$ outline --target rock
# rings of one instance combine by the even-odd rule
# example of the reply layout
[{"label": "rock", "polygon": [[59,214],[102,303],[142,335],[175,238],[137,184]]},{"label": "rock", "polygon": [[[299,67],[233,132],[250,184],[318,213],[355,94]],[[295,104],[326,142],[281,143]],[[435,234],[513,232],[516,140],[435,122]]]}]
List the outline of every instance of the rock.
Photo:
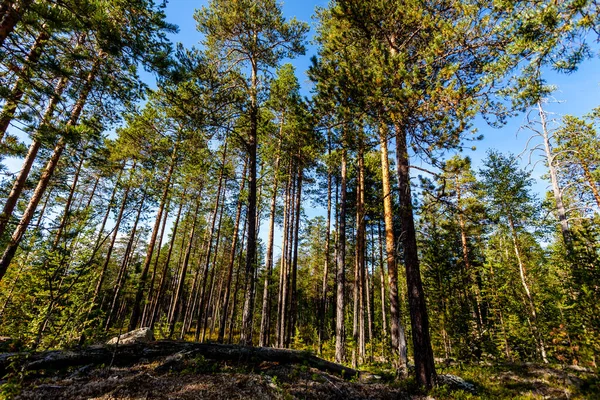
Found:
[{"label": "rock", "polygon": [[446,385],[454,390],[462,390],[469,393],[476,394],[476,390],[474,385],[466,381],[462,378],[455,375],[449,374],[442,374],[438,376],[438,385]]},{"label": "rock", "polygon": [[182,370],[185,366],[184,362],[187,357],[188,352],[182,351],[169,356],[164,359],[163,362],[154,369],[155,372],[159,372],[178,371]]},{"label": "rock", "polygon": [[567,368],[568,368],[575,371],[580,372],[593,372],[588,368],[577,365],[568,365]]},{"label": "rock", "polygon": [[154,341],[154,337],[153,332],[150,328],[146,327],[134,330],[113,338],[106,343],[109,345],[123,345],[135,343],[144,343]]}]

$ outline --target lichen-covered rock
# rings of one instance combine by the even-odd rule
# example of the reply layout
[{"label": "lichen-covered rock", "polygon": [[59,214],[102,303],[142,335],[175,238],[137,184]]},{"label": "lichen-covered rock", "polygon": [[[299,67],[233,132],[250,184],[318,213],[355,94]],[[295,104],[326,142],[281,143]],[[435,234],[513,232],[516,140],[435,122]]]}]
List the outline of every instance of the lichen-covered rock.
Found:
[{"label": "lichen-covered rock", "polygon": [[154,337],[153,332],[149,327],[145,327],[143,328],[137,329],[118,336],[111,339],[106,343],[109,345],[115,345],[117,344],[122,345],[136,343],[142,343],[154,341]]},{"label": "lichen-covered rock", "polygon": [[462,378],[458,376],[450,374],[442,374],[438,376],[438,384],[442,385],[446,385],[452,389],[457,390],[462,390],[469,393],[476,394],[476,389],[473,384],[466,381]]}]

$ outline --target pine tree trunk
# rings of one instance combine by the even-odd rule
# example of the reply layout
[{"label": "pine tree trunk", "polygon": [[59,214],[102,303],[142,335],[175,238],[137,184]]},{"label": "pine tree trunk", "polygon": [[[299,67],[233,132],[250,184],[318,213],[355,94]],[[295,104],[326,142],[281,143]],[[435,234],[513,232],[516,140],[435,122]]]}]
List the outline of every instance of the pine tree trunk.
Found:
[{"label": "pine tree trunk", "polygon": [[169,266],[172,253],[174,247],[181,215],[185,200],[187,188],[186,188],[181,196],[179,207],[175,221],[173,225],[170,243],[165,262],[162,271],[158,289],[152,309],[149,327],[153,329],[158,315],[158,311],[166,285],[167,279],[167,273]]},{"label": "pine tree trunk", "polygon": [[215,232],[215,227],[220,204],[223,181],[225,162],[227,151],[227,139],[225,143],[221,161],[222,163],[222,167],[219,174],[218,187],[217,187],[215,204],[211,219],[211,225],[207,248],[206,262],[202,274],[203,277],[201,290],[199,294],[200,300],[196,330],[195,335],[195,340],[199,342],[200,336],[200,331],[205,304],[205,296],[211,259],[213,239]]},{"label": "pine tree trunk", "polygon": [[295,211],[296,216],[295,220],[293,250],[291,278],[291,294],[290,317],[289,344],[291,345],[295,336],[295,330],[297,318],[297,274],[299,233],[301,206],[301,201],[303,178],[303,168],[301,165],[298,172],[296,188]]},{"label": "pine tree trunk", "polygon": [[150,312],[154,303],[154,297],[156,293],[155,288],[156,275],[160,258],[163,240],[169,216],[171,201],[169,198],[166,205],[160,232],[158,240],[158,246],[156,256],[154,260],[154,263],[150,282],[148,287],[149,287],[147,298],[142,315],[141,326],[148,326],[149,320]]},{"label": "pine tree trunk", "polygon": [[172,153],[169,168],[164,185],[164,189],[162,195],[148,247],[144,263],[142,269],[137,288],[131,316],[129,323],[128,331],[134,330],[137,326],[140,318],[142,297],[146,289],[146,282],[156,242],[162,219],[163,214],[171,185],[171,179],[176,165],[177,157],[178,143],[175,142]]},{"label": "pine tree trunk", "polygon": [[189,263],[195,231],[197,223],[199,206],[200,206],[200,197],[197,197],[196,202],[196,206],[193,215],[193,221],[189,236],[188,243],[179,277],[177,286],[172,304],[172,312],[169,319],[169,330],[168,337],[171,338],[173,334],[176,322],[177,322],[179,309],[180,300],[183,295],[183,291]]},{"label": "pine tree trunk", "polygon": [[[325,256],[321,295],[321,302],[319,310],[318,326],[318,354],[322,355],[322,347],[324,338],[325,322],[325,317],[327,309],[327,293],[328,285],[329,263],[330,241],[331,232],[330,228],[331,224],[331,214],[332,198],[331,194],[332,190],[331,173],[331,168],[329,164],[330,161],[328,157],[327,178],[327,202],[326,225]],[[330,137],[329,136],[328,147],[328,155],[330,155],[331,151]]]},{"label": "pine tree trunk", "polygon": [[[30,75],[32,69],[35,70],[39,59],[42,52],[43,46],[50,36],[47,30],[46,23],[40,28],[42,29],[36,38],[28,54],[18,77],[9,96],[7,98],[1,113],[0,114],[0,140],[1,142],[11,122],[14,117],[25,91],[26,80],[25,76]],[[0,25],[0,38],[1,40],[2,28]]]},{"label": "pine tree trunk", "polygon": [[286,282],[287,248],[289,240],[288,238],[289,218],[291,203],[291,190],[292,184],[291,163],[288,172],[288,178],[284,198],[283,220],[282,237],[282,251],[280,259],[280,272],[278,292],[277,328],[276,337],[277,347],[283,347],[284,343],[284,320],[283,315],[285,311],[285,288]]},{"label": "pine tree trunk", "polygon": [[250,123],[249,136],[247,142],[249,170],[248,182],[249,190],[248,194],[247,223],[247,239],[246,262],[245,273],[246,277],[245,298],[243,311],[242,324],[240,343],[244,345],[252,345],[253,317],[255,286],[254,274],[256,266],[256,245],[257,217],[256,213],[257,209],[257,146],[258,114],[257,91],[257,68],[256,61],[252,59],[251,93],[250,116]]},{"label": "pine tree trunk", "polygon": [[401,322],[400,306],[398,294],[398,282],[396,252],[396,246],[394,234],[392,200],[387,141],[387,127],[381,122],[380,129],[380,144],[382,179],[382,188],[385,228],[386,258],[388,274],[390,310],[391,337],[392,347],[395,355],[394,360],[396,367],[404,373],[407,366],[407,352],[405,335]]},{"label": "pine tree trunk", "polygon": [[[232,310],[230,319],[229,332],[229,343],[233,343],[233,337],[234,325],[236,317],[237,306],[238,294],[240,283],[240,279],[243,265],[242,260],[243,253],[245,249],[245,235],[244,235],[241,242],[240,253],[238,261],[238,267],[236,275],[236,281],[234,287]],[[246,232],[246,219],[244,219],[244,224],[242,232]]]},{"label": "pine tree trunk", "polygon": [[[65,137],[61,136],[54,148],[54,150],[44,169],[27,207],[4,252],[0,261],[0,280],[4,276],[34,215],[36,208],[44,194],[53,175],[59,160],[66,145]],[[88,75],[86,81],[78,99],[72,110],[70,118],[66,125],[66,129],[76,126],[88,96],[91,90],[93,81],[95,78],[100,61],[97,60]]]},{"label": "pine tree trunk", "polygon": [[548,362],[544,342],[538,327],[537,314],[536,309],[526,276],[525,267],[521,257],[521,253],[518,244],[517,235],[512,216],[508,213],[507,215],[509,223],[513,245],[518,264],[521,282],[525,292],[530,310],[531,316],[531,323],[532,329],[537,341],[538,349],[541,355],[543,362],[547,364]]},{"label": "pine tree trunk", "polygon": [[[386,304],[385,300],[386,296],[385,287],[385,268],[383,258],[383,246],[381,225],[381,221],[378,221],[379,256],[380,274],[381,301],[382,315],[382,337],[386,340],[382,340],[383,346],[385,349],[385,343],[387,340],[388,334],[387,327],[386,308]],[[382,352],[385,354],[385,351]]]},{"label": "pine tree trunk", "polygon": [[[111,257],[114,246],[127,204],[128,197],[130,189],[130,185],[128,184],[125,189],[125,190],[117,218],[116,218],[112,236],[104,262],[90,303],[90,308],[88,311],[88,315],[92,311],[96,304],[97,299],[101,289]],[[94,254],[101,245],[101,241],[106,223],[110,214],[111,206],[114,200],[122,173],[126,164],[123,164],[111,196],[103,221],[101,225],[94,249]],[[132,179],[136,164],[135,160],[130,171],[130,181]]]},{"label": "pine tree trunk", "polygon": [[[0,216],[0,237],[4,235],[7,224],[11,217],[15,207],[25,186],[26,181],[36,158],[38,152],[41,146],[41,142],[34,135],[23,164],[14,182],[10,193],[5,202],[2,213]],[[49,124],[61,96],[66,86],[67,82],[67,78],[61,78],[55,87],[54,93],[47,106],[39,126],[38,132]]]},{"label": "pine tree trunk", "polygon": [[[373,294],[372,278],[371,274],[374,269],[374,259],[375,261],[374,252],[374,236],[371,230],[371,261],[372,269],[370,274],[368,267],[368,263],[365,264],[365,278],[366,298],[367,320],[367,330],[369,343],[372,344],[373,340]],[[372,359],[373,349],[371,345],[371,357]]]},{"label": "pine tree trunk", "polygon": [[0,22],[0,47],[2,47],[7,37],[11,34],[18,23],[19,23],[23,16],[28,10],[30,6],[33,2],[33,0],[21,0],[17,3],[11,0],[4,13]]},{"label": "pine tree trunk", "polygon": [[265,266],[265,277],[263,291],[263,297],[261,317],[261,326],[259,340],[259,346],[264,347],[269,345],[270,327],[270,306],[269,285],[272,277],[273,259],[274,231],[276,212],[276,205],[278,190],[278,174],[280,157],[279,155],[281,144],[281,128],[280,130],[280,138],[278,146],[277,154],[274,165],[273,190],[270,206],[270,214]]},{"label": "pine tree trunk", "polygon": [[223,343],[225,334],[226,322],[228,314],[229,300],[234,266],[235,262],[238,238],[239,238],[239,228],[243,203],[242,198],[242,194],[244,190],[246,179],[247,162],[245,160],[243,170],[238,198],[237,208],[232,241],[227,276],[227,280],[225,288],[224,302],[218,337],[218,342]]},{"label": "pine tree trunk", "polygon": [[396,150],[398,183],[400,203],[399,214],[402,232],[401,240],[403,244],[409,306],[411,321],[415,366],[418,384],[430,389],[435,383],[436,375],[433,354],[431,343],[426,302],[421,279],[415,227],[412,206],[412,198],[410,184],[410,174],[406,131],[397,125],[396,140]]},{"label": "pine tree trunk", "polygon": [[566,209],[564,205],[561,189],[559,185],[557,169],[555,163],[555,158],[550,141],[550,135],[547,124],[546,115],[542,107],[541,101],[538,101],[537,105],[542,127],[542,136],[544,144],[544,149],[548,165],[556,208],[558,218],[562,236],[568,253],[572,253],[572,243],[570,230],[566,213]]},{"label": "pine tree trunk", "polygon": [[118,302],[121,290],[125,283],[126,277],[126,272],[129,262],[131,253],[134,249],[134,243],[138,225],[146,198],[146,193],[144,192],[138,208],[133,227],[126,248],[115,284],[115,288],[111,305],[109,312],[108,312],[105,324],[105,331],[108,331],[115,317],[119,317],[115,314],[118,308]]},{"label": "pine tree trunk", "polygon": [[346,233],[345,235],[346,226],[345,222],[346,216],[346,196],[347,174],[347,152],[345,146],[344,139],[342,139],[341,170],[341,196],[339,208],[339,218],[338,249],[336,263],[337,267],[336,278],[337,285],[336,290],[336,342],[335,359],[337,363],[342,363],[345,359],[345,342],[344,313],[345,303],[344,299],[345,283],[345,251]]},{"label": "pine tree trunk", "polygon": [[[200,341],[205,342],[206,327],[207,328],[209,311],[213,302],[214,280],[214,276],[216,272],[217,266],[217,260],[219,252],[219,247],[221,235],[221,230],[223,218],[224,204],[226,203],[222,200],[218,219],[219,217],[219,222],[217,228],[217,234],[215,242],[215,246],[214,255],[212,263],[213,267],[210,271],[210,282],[209,284],[210,290],[206,306],[207,312],[204,313],[202,340]],[[223,197],[225,197],[225,188],[227,185],[227,179],[225,179],[223,191]],[[211,317],[214,321],[214,311]]]}]

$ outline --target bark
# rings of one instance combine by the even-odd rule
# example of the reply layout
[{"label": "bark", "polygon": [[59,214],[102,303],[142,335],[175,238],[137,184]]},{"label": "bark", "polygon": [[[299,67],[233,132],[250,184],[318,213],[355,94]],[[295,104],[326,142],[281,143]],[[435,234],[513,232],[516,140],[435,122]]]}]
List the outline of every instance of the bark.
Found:
[{"label": "bark", "polygon": [[162,225],[158,239],[158,246],[156,256],[154,259],[154,263],[151,278],[149,285],[149,292],[147,296],[147,300],[142,314],[142,318],[141,322],[142,326],[148,326],[149,322],[149,315],[153,305],[154,304],[156,275],[160,258],[163,240],[165,232],[170,211],[171,199],[168,199],[165,206],[165,210],[163,218]]},{"label": "bark", "polygon": [[362,144],[359,144],[357,160],[358,165],[357,172],[356,201],[356,235],[355,258],[353,298],[354,302],[353,317],[353,332],[354,346],[352,356],[352,361],[353,367],[356,367],[359,357],[362,362],[364,355],[364,310],[363,306],[364,302],[364,286],[363,288],[365,229],[364,220],[364,165]]},{"label": "bark", "polygon": [[281,342],[280,347],[286,347],[289,345],[290,321],[291,287],[291,276],[292,260],[294,236],[294,221],[295,216],[293,203],[295,198],[296,186],[297,181],[292,172],[294,163],[290,163],[290,178],[292,181],[290,188],[288,209],[287,214],[288,221],[285,248],[285,262],[283,271],[282,302],[283,300],[280,317],[281,323]]},{"label": "bark", "polygon": [[572,255],[572,239],[565,208],[562,196],[562,192],[559,183],[557,170],[555,162],[555,158],[550,141],[550,135],[547,124],[546,115],[542,107],[541,101],[538,101],[538,110],[542,127],[542,136],[544,144],[544,149],[548,165],[556,208],[558,218],[562,236],[568,253]]},{"label": "bark", "polygon": [[278,187],[278,181],[281,141],[281,128],[277,154],[274,165],[273,190],[270,206],[270,214],[265,266],[265,278],[263,290],[263,297],[261,317],[261,326],[259,340],[259,346],[262,347],[269,345],[270,327],[270,306],[269,285],[272,277],[273,259],[274,230],[276,211],[276,206]]},{"label": "bark", "polygon": [[[59,160],[66,145],[66,140],[64,136],[61,136],[54,148],[53,152],[44,169],[32,196],[25,211],[22,216],[19,223],[12,236],[0,260],[0,281],[6,272],[33,217],[37,207],[47,188],[57,166]],[[66,125],[67,130],[77,125],[80,116],[89,94],[98,69],[100,64],[100,60],[97,60],[88,75],[85,84],[81,91],[78,99],[72,110],[71,115]]]},{"label": "bark", "polygon": [[239,191],[237,208],[232,241],[227,276],[227,282],[225,287],[224,302],[218,337],[218,342],[222,343],[224,339],[226,326],[226,321],[228,314],[229,301],[232,278],[239,235],[239,228],[243,203],[242,194],[244,190],[246,179],[247,162],[244,162],[244,167],[241,179],[240,189]]},{"label": "bark", "polygon": [[[238,261],[238,270],[237,268],[235,287],[233,295],[233,299],[232,310],[230,319],[229,332],[229,343],[233,342],[232,341],[234,324],[236,317],[237,304],[240,279],[241,275],[241,271],[243,266],[242,263],[242,259],[243,251],[245,247],[245,236],[243,236],[242,240],[240,253]],[[246,219],[244,219],[244,226],[242,232],[246,232]]]},{"label": "bark", "polygon": [[257,68],[256,61],[252,59],[251,89],[250,120],[249,136],[247,143],[249,170],[248,182],[249,190],[248,194],[247,223],[247,238],[246,265],[245,269],[246,281],[245,296],[240,343],[244,345],[252,345],[253,317],[255,286],[254,274],[256,266],[256,243],[257,217],[256,213],[257,209],[257,144],[258,114],[257,91]]},{"label": "bark", "polygon": [[346,196],[347,174],[347,152],[345,148],[345,142],[342,146],[341,171],[341,196],[339,208],[339,218],[338,249],[336,262],[337,266],[336,279],[337,286],[336,291],[336,343],[335,358],[336,362],[341,363],[345,360],[345,344],[344,315],[345,302],[344,301],[345,275],[345,256],[346,226],[345,222],[346,216]]},{"label": "bark", "polygon": [[142,297],[146,289],[146,282],[156,242],[162,219],[162,217],[170,190],[172,176],[175,169],[177,158],[178,143],[175,143],[174,145],[168,170],[164,185],[164,189],[161,198],[156,218],[148,246],[146,255],[139,280],[128,329],[130,331],[136,329],[140,318]]},{"label": "bark", "polygon": [[175,241],[182,211],[184,205],[187,187],[182,194],[177,215],[175,221],[173,225],[172,231],[171,238],[167,255],[161,274],[161,278],[159,282],[159,288],[153,305],[149,327],[152,329],[156,322],[159,307],[161,299],[165,289],[167,278],[167,273],[171,258],[173,249],[175,245]]},{"label": "bark", "polygon": [[[7,374],[13,362],[24,371],[58,370],[86,365],[114,364],[116,366],[130,366],[144,359],[153,360],[177,354],[184,354],[188,357],[202,356],[208,359],[256,363],[262,362],[305,365],[319,370],[338,375],[345,379],[369,379],[371,374],[359,371],[322,359],[303,351],[260,347],[249,347],[233,345],[195,343],[163,340],[149,343],[138,343],[116,346],[96,346],[74,351],[51,351],[28,354],[24,353],[6,353],[6,356],[0,358],[0,373]],[[169,365],[161,364],[167,371]]]},{"label": "bark", "polygon": [[295,336],[295,330],[297,318],[297,286],[298,252],[301,205],[302,188],[303,180],[303,167],[300,165],[297,177],[295,207],[295,219],[293,249],[292,263],[291,280],[291,296],[290,317],[289,343],[290,345]]},{"label": "bark", "polygon": [[[25,186],[25,184],[38,153],[41,146],[40,140],[34,135],[33,139],[21,168],[14,182],[10,193],[5,202],[2,213],[0,216],[0,237],[4,235],[7,224],[11,217],[15,207]],[[67,78],[61,78],[55,87],[54,93],[46,108],[38,129],[38,132],[49,124],[62,94],[66,86],[67,82]]]},{"label": "bark", "polygon": [[509,223],[513,245],[518,264],[521,282],[525,292],[530,310],[531,316],[531,326],[538,345],[538,351],[540,352],[543,362],[547,364],[548,360],[546,354],[545,345],[538,326],[536,307],[527,281],[525,267],[521,257],[521,252],[518,244],[517,233],[515,228],[514,221],[509,212],[507,216]]},{"label": "bark", "polygon": [[404,253],[408,297],[412,331],[416,377],[418,384],[427,388],[431,388],[435,384],[436,376],[433,353],[430,336],[426,302],[421,279],[414,219],[413,215],[408,152],[406,131],[401,127],[397,127],[396,138],[396,149],[398,184],[400,201],[399,214],[402,232],[401,236]]},{"label": "bark", "polygon": [[169,332],[168,337],[170,338],[173,334],[178,317],[179,307],[180,300],[182,296],[190,258],[195,231],[197,223],[199,206],[200,206],[200,197],[198,197],[196,201],[196,206],[193,215],[193,221],[189,236],[188,243],[179,277],[178,282],[173,301],[172,312],[169,321]]},{"label": "bark", "polygon": [[33,0],[22,0],[17,3],[12,0],[6,9],[0,22],[0,47],[2,47],[6,39],[14,30],[16,26],[20,21],[25,13],[26,13],[33,2]]},{"label": "bark", "polygon": [[[224,204],[226,203],[222,200],[219,215],[219,222],[217,228],[217,236],[215,242],[215,248],[214,255],[212,263],[213,267],[210,272],[210,292],[208,297],[207,306],[207,312],[204,313],[203,330],[202,339],[203,343],[205,339],[206,330],[208,322],[208,312],[211,308],[212,303],[214,298],[213,296],[214,286],[214,276],[216,272],[217,264],[217,260],[219,252],[219,247],[221,235],[221,230],[223,218]],[[223,198],[225,195],[225,188],[227,185],[227,180],[226,178],[223,190]],[[214,320],[215,311],[213,309],[213,313],[211,317]]]},{"label": "bark", "polygon": [[[47,26],[44,24],[30,49],[23,66],[10,94],[7,98],[0,116],[0,140],[1,142],[12,120],[24,94],[25,94],[26,82],[32,70],[36,70],[36,65],[42,53],[43,46],[50,36],[47,30]],[[2,33],[2,29],[0,24],[0,40]]]},{"label": "bark", "polygon": [[[113,229],[113,233],[101,271],[93,294],[88,313],[92,311],[95,306],[97,299],[101,289],[112,254],[120,226],[127,204],[128,197],[130,189],[130,185],[127,185],[122,200],[118,215],[115,221],[115,226]],[[121,175],[124,169],[124,164],[111,195],[111,199],[99,231],[98,238],[95,245],[95,249],[99,248],[104,229],[110,213],[111,205],[115,197]],[[135,160],[130,171],[130,181],[133,176],[135,169]]]},{"label": "bark", "polygon": [[138,225],[146,198],[146,193],[144,192],[138,208],[131,234],[128,241],[115,284],[115,288],[111,305],[105,324],[105,330],[107,332],[116,316],[115,314],[117,310],[120,293],[126,279],[126,271],[128,267],[131,253],[135,247],[134,248],[134,243]]},{"label": "bark", "polygon": [[[328,163],[327,180],[327,202],[326,225],[325,256],[322,285],[321,298],[321,302],[319,310],[318,326],[318,353],[322,354],[322,344],[324,339],[325,321],[325,317],[327,309],[327,292],[328,284],[329,264],[330,242],[331,209],[332,198],[331,193],[332,189],[331,174],[331,168]],[[330,141],[328,144],[328,157],[331,151]]]},{"label": "bark", "polygon": [[221,162],[222,167],[219,174],[218,187],[217,186],[215,205],[212,214],[211,221],[211,225],[209,237],[207,244],[207,251],[206,262],[202,273],[203,279],[202,288],[199,294],[200,298],[198,313],[197,325],[195,335],[195,340],[199,342],[201,325],[205,304],[205,295],[211,258],[213,238],[215,231],[215,227],[221,199],[221,192],[223,181],[226,155],[227,153],[227,139],[225,142]]},{"label": "bark", "polygon": [[382,334],[384,339],[387,339],[388,333],[387,329],[386,306],[385,297],[386,299],[385,284],[385,268],[383,258],[383,247],[382,238],[381,223],[382,222],[378,221],[379,254],[380,276],[381,299],[382,317]]},{"label": "bark", "polygon": [[281,247],[282,251],[280,259],[280,273],[278,293],[277,332],[277,347],[283,347],[285,327],[283,315],[285,311],[285,295],[287,255],[289,224],[289,217],[291,202],[291,195],[292,179],[291,168],[288,168],[288,179],[285,192],[283,214],[282,245]]},{"label": "bark", "polygon": [[389,291],[390,313],[390,325],[392,346],[395,355],[394,359],[398,359],[397,368],[402,370],[406,370],[407,364],[407,351],[405,335],[401,322],[400,308],[398,292],[398,278],[396,254],[396,244],[394,235],[393,214],[391,186],[389,170],[389,165],[387,141],[387,127],[382,123],[380,126],[380,145],[382,176],[382,189],[385,227],[386,259],[388,274]]}]

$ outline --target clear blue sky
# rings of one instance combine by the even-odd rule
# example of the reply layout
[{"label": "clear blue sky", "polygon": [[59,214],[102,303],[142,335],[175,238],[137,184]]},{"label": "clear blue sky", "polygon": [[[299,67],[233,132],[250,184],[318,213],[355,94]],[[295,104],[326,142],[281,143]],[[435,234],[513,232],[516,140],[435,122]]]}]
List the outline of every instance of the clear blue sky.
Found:
[{"label": "clear blue sky", "polygon": [[[558,117],[565,114],[583,115],[589,112],[592,108],[600,105],[600,57],[582,64],[578,72],[568,75],[548,71],[546,78],[548,82],[559,87],[554,97],[563,103],[549,105],[546,110],[556,113]],[[496,149],[504,153],[509,152],[516,154],[523,152],[530,133],[526,131],[519,132],[519,127],[523,124],[525,116],[521,115],[512,119],[502,129],[493,129],[480,119],[474,125],[485,138],[480,142],[476,143],[477,149],[473,151],[465,150],[463,154],[472,157],[474,169],[478,169],[488,149]],[[173,42],[181,42],[187,47],[198,44],[201,38],[193,18],[194,10],[208,3],[203,0],[170,0],[167,9],[167,21],[179,25],[180,32],[172,37]],[[328,0],[288,0],[283,3],[283,11],[286,18],[295,17],[312,25],[308,40],[312,40],[316,22],[312,17],[316,7],[327,7]],[[310,86],[305,73],[310,64],[310,58],[318,52],[314,44],[308,43],[307,54],[292,61],[296,68],[299,80],[303,87],[302,92],[305,97],[309,95]],[[539,178],[546,173],[543,163],[538,163],[532,174],[536,181],[534,189],[542,199],[549,184]],[[312,217],[326,214],[324,209],[311,207],[313,201],[305,202],[304,207],[307,216]],[[266,221],[263,219],[260,234],[262,240],[266,243]],[[275,251],[276,255],[280,252],[278,246],[281,234],[276,227]],[[528,165],[527,153],[523,158],[522,166],[532,170],[532,165]]]},{"label": "clear blue sky", "polygon": [[[546,108],[558,116],[566,114],[582,115],[590,111],[593,107],[600,106],[600,58],[585,61],[580,67],[578,72],[568,75],[548,71],[546,75],[547,82],[558,86],[558,90],[554,97],[562,103],[558,104],[551,104]],[[520,127],[523,123],[525,116],[521,115],[509,121],[507,125],[500,129],[494,129],[482,122],[476,122],[476,128],[485,136],[483,141],[476,143],[477,150],[463,152],[472,158],[476,168],[485,156],[487,149],[493,149],[518,154],[522,152],[529,135],[527,131],[518,132]],[[179,26],[180,32],[172,37],[174,42],[180,42],[187,46],[197,45],[201,38],[200,34],[196,30],[196,24],[193,18],[194,10],[208,3],[204,0],[170,0],[167,7],[167,20]],[[328,0],[288,0],[283,3],[283,11],[286,18],[295,17],[300,20],[307,22],[314,28],[315,22],[312,18],[315,7],[327,7]],[[310,64],[310,57],[316,54],[316,47],[310,43],[307,48],[307,54],[292,61],[296,67],[299,79],[303,87],[303,93],[307,95],[309,86],[305,72]],[[539,177],[545,173],[543,165],[539,165],[534,171],[534,177]],[[536,187],[537,191],[544,191],[547,184],[540,181]],[[526,156],[522,165],[526,166],[527,161]],[[311,39],[314,30],[310,32]]]}]

